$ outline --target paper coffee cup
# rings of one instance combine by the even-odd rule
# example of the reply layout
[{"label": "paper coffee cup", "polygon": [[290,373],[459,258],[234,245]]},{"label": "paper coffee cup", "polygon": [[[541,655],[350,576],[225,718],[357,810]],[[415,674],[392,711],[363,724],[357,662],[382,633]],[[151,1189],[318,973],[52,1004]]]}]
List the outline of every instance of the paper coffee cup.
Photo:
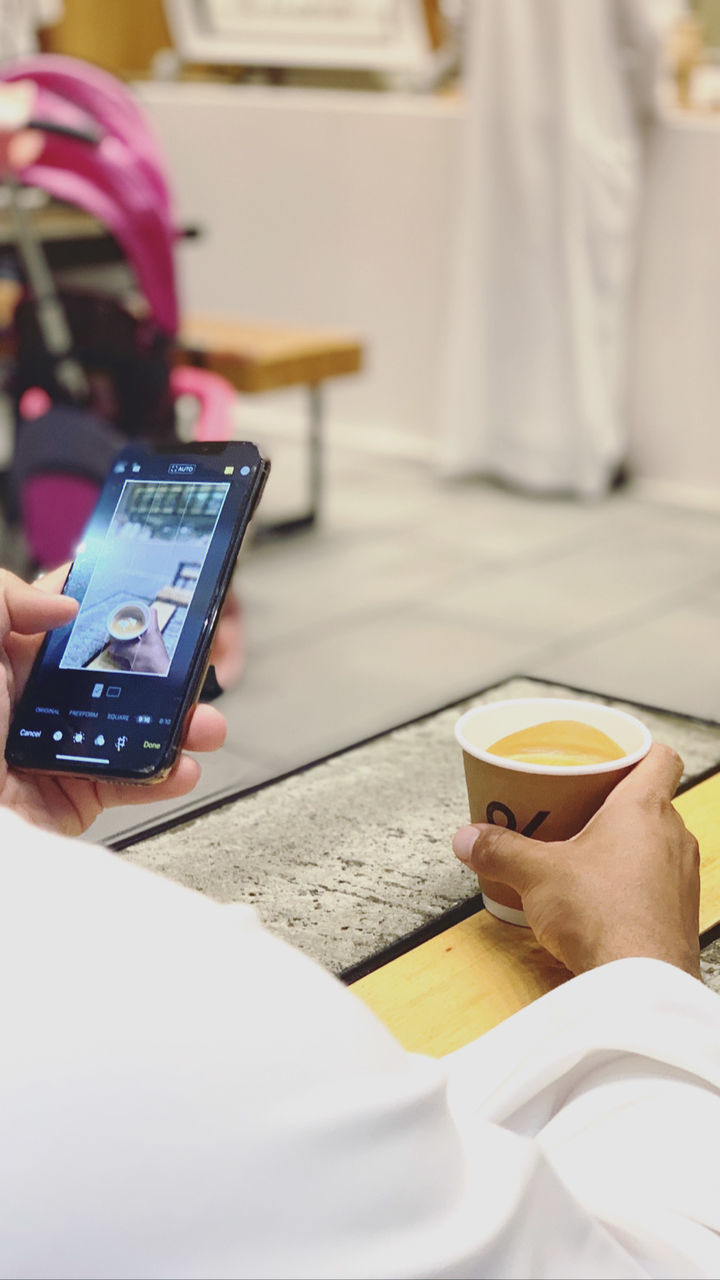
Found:
[{"label": "paper coffee cup", "polygon": [[107,630],[112,639],[119,641],[130,641],[135,640],[145,633],[150,623],[150,613],[148,608],[142,601],[129,601],[111,611],[107,621]]},{"label": "paper coffee cup", "polygon": [[[501,701],[478,706],[465,713],[456,724],[455,735],[462,749],[469,801],[471,822],[493,823],[546,842],[566,839],[578,833],[621,779],[647,754],[653,741],[648,728],[635,717],[617,709],[588,701],[537,697]],[[606,733],[625,752],[621,758],[594,764],[567,766],[523,762],[492,755],[487,748],[509,734],[553,720],[577,720]],[[518,925],[527,925],[519,895],[507,885],[477,877],[486,908],[499,918]]]}]

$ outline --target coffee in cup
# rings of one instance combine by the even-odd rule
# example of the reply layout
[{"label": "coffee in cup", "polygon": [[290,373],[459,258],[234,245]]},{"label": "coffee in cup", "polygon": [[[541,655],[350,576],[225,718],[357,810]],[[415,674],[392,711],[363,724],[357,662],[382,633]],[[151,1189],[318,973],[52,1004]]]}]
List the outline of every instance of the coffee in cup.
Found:
[{"label": "coffee in cup", "polygon": [[578,720],[551,720],[510,733],[487,748],[489,754],[528,763],[543,764],[567,768],[616,760],[622,758],[625,752],[614,740],[601,730]]},{"label": "coffee in cup", "polygon": [[[462,749],[470,808],[470,821],[500,825],[542,841],[564,840],[580,831],[616,785],[649,750],[652,740],[648,728],[632,715],[600,703],[554,698],[526,698],[483,704],[465,713],[456,724],[455,735]],[[514,924],[526,924],[519,895],[508,886],[478,877],[486,908],[500,918]]]},{"label": "coffee in cup", "polygon": [[146,605],[140,601],[129,601],[114,609],[109,616],[107,622],[108,633],[113,640],[120,641],[131,641],[139,639],[146,631],[150,622],[150,613]]}]

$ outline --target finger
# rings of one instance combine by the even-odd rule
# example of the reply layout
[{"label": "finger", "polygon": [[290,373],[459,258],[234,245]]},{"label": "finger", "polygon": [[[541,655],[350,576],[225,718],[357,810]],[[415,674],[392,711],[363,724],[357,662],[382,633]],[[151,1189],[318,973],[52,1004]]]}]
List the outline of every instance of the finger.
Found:
[{"label": "finger", "polygon": [[[538,842],[506,828],[489,824],[471,824],[459,830],[453,838],[452,846],[456,856],[468,866],[487,879],[502,881],[521,894],[538,857]],[[542,852],[547,857],[547,845],[541,845]]]},{"label": "finger", "polygon": [[68,622],[74,617],[78,607],[77,602],[70,597],[45,593],[34,586],[26,583],[11,573],[3,570],[1,579],[2,593],[7,612],[7,629],[21,634],[30,635],[45,631]]},{"label": "finger", "polygon": [[140,642],[137,638],[130,640],[119,640],[112,638],[107,646],[109,655],[121,662],[132,662],[134,656],[139,646]]},{"label": "finger", "polygon": [[47,594],[60,594],[65,584],[71,567],[69,561],[55,569],[43,574],[35,580],[34,585],[41,591]]},{"label": "finger", "polygon": [[188,750],[201,752],[219,750],[225,742],[227,731],[227,724],[225,718],[218,709],[207,704],[197,704],[188,722],[183,746]]},{"label": "finger", "polygon": [[625,802],[628,800],[646,798],[653,795],[669,800],[673,798],[683,774],[684,764],[677,752],[665,744],[654,743],[649,752],[612,791],[609,800]]},{"label": "finger", "polygon": [[15,698],[19,697],[23,690],[28,677],[36,658],[42,642],[42,635],[22,636],[15,634],[7,635],[2,645],[10,662],[14,679],[13,688]]},{"label": "finger", "polygon": [[103,807],[114,807],[122,805],[150,803],[180,798],[193,790],[201,775],[200,764],[190,756],[182,754],[169,776],[161,782],[153,785],[142,786],[112,782],[102,782],[97,785],[97,793]]}]

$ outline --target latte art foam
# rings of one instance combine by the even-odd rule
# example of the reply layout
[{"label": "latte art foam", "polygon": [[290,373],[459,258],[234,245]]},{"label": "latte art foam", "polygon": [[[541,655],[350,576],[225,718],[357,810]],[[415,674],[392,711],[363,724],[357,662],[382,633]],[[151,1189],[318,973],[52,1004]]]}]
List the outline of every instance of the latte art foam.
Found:
[{"label": "latte art foam", "polygon": [[500,739],[486,749],[491,754],[523,763],[564,767],[578,767],[608,762],[622,758],[626,753],[614,740],[600,730],[588,724],[573,720],[554,720],[531,726],[512,733]]}]

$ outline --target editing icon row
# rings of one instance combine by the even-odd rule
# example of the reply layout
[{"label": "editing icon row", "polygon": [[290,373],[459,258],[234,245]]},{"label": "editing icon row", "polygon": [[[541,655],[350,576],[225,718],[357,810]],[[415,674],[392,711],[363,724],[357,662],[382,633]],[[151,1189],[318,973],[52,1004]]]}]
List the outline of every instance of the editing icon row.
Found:
[{"label": "editing icon row", "polygon": [[[75,745],[81,745],[92,736],[81,730],[72,731],[69,735],[65,735],[62,731],[56,730],[53,734],[53,740],[57,743],[61,743],[66,736]],[[113,744],[116,750],[120,751],[127,745],[128,739],[127,735],[119,735],[114,740]],[[99,733],[92,739],[94,747],[102,747],[106,745],[106,738],[104,734]]]}]

